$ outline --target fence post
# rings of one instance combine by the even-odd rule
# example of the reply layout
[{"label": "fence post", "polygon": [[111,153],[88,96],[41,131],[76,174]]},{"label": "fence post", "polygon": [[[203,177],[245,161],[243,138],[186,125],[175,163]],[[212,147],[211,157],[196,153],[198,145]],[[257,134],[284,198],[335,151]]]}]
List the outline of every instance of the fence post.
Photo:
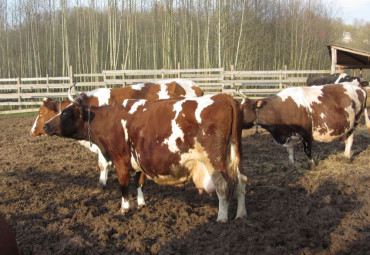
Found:
[{"label": "fence post", "polygon": [[19,103],[18,109],[21,110],[21,78],[19,77],[17,77],[17,91],[18,97],[17,95],[18,99],[18,103]]},{"label": "fence post", "polygon": [[178,62],[178,66],[177,64],[179,72],[178,73],[178,78],[181,78],[180,66],[180,62]]},{"label": "fence post", "polygon": [[47,95],[49,95],[49,77],[47,73],[46,75],[46,81]]},{"label": "fence post", "polygon": [[231,73],[232,71],[231,76],[232,83],[231,84],[232,88],[236,89],[235,88],[235,86],[233,81],[235,77],[234,76],[234,65],[231,65]]}]

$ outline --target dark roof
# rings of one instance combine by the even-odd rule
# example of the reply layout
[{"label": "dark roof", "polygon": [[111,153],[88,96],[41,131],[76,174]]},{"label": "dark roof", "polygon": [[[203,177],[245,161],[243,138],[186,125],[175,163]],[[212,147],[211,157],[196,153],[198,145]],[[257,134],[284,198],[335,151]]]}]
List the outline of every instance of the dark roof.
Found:
[{"label": "dark roof", "polygon": [[337,56],[336,67],[340,67],[344,69],[370,69],[370,52],[368,52],[343,46],[334,44],[332,44],[327,46],[329,51],[330,56],[332,59],[332,53],[331,48],[336,49],[337,53]]}]

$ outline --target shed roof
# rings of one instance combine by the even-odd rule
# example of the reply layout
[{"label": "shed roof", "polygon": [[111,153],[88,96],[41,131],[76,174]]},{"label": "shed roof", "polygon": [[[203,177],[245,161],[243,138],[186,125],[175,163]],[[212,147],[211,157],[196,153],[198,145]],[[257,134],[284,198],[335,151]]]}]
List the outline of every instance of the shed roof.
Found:
[{"label": "shed roof", "polygon": [[[370,52],[365,51],[347,47],[339,45],[333,44],[327,46],[329,51],[330,56],[332,60],[332,71],[336,67],[344,69],[370,69]],[[335,57],[331,55],[336,54]]]}]

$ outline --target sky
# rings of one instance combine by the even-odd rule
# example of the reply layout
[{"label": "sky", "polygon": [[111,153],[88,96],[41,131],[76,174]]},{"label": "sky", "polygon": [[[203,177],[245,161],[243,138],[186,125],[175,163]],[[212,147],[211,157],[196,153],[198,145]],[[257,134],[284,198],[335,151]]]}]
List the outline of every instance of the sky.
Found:
[{"label": "sky", "polygon": [[341,10],[342,14],[340,16],[345,24],[353,24],[354,19],[363,20],[370,23],[370,0],[336,0],[337,4],[341,6]]}]

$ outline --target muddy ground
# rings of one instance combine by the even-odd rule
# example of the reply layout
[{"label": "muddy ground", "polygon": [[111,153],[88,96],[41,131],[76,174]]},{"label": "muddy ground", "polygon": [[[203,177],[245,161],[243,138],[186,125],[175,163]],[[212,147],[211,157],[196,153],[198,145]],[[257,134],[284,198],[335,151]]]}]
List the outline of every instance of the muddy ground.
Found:
[{"label": "muddy ground", "polygon": [[[134,254],[138,253],[157,254],[368,254],[370,247],[370,136],[362,124],[356,132],[353,148],[353,163],[348,162],[341,157],[345,146],[339,142],[327,143],[314,143],[313,152],[317,167],[311,171],[307,167],[306,158],[301,148],[295,149],[297,162],[294,168],[289,167],[286,149],[273,142],[271,136],[265,133],[254,135],[254,130],[243,132],[243,165],[249,179],[247,187],[246,202],[248,217],[224,224],[216,222],[218,203],[216,196],[200,195],[191,183],[181,187],[160,186],[148,180],[144,190],[147,206],[123,216],[118,213],[120,206],[120,193],[114,169],[110,169],[108,185],[103,191],[96,189],[99,175],[97,156],[72,140],[55,137],[30,137],[29,132],[35,116],[24,116],[0,119],[0,209],[12,227],[22,254]],[[231,202],[230,219],[236,215],[236,199]],[[136,194],[132,188],[131,205],[135,208]]]}]

